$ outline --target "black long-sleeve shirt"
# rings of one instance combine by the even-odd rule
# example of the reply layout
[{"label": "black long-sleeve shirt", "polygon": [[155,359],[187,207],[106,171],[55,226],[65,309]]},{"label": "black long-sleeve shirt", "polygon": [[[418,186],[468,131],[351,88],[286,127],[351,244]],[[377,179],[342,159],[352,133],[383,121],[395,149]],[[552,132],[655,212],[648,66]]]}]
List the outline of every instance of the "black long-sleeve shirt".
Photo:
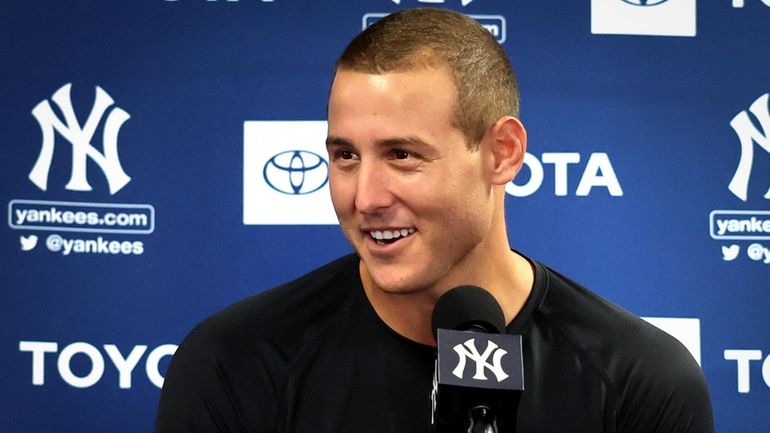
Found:
[{"label": "black long-sleeve shirt", "polygon": [[[429,432],[435,348],[410,341],[394,332],[377,316],[364,294],[358,271],[358,257],[350,254],[292,282],[242,301],[199,324],[181,345],[168,368],[156,422],[156,433],[189,432],[317,433],[372,432]],[[525,386],[518,411],[517,432],[709,433],[714,431],[709,395],[702,371],[687,350],[674,338],[535,261],[534,289],[521,312],[507,327],[507,333],[523,335]]]}]

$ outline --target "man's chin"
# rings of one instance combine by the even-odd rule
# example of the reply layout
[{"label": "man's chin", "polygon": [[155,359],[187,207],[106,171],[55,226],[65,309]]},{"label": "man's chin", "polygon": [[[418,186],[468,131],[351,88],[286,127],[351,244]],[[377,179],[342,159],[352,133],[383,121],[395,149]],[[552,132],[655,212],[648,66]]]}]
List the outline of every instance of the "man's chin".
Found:
[{"label": "man's chin", "polygon": [[415,282],[403,281],[391,281],[386,278],[377,278],[372,275],[372,279],[375,289],[387,294],[394,295],[409,295],[423,291],[425,289],[420,285]]},{"label": "man's chin", "polygon": [[414,294],[422,291],[422,289],[414,288],[402,288],[398,287],[394,288],[386,288],[378,287],[378,289],[390,295],[400,295],[404,296]]},{"label": "man's chin", "polygon": [[379,263],[375,260],[369,261],[363,259],[363,271],[368,274],[368,278],[376,290],[387,294],[396,295],[409,295],[423,291],[425,287],[424,281],[419,276],[423,273],[404,263]]}]

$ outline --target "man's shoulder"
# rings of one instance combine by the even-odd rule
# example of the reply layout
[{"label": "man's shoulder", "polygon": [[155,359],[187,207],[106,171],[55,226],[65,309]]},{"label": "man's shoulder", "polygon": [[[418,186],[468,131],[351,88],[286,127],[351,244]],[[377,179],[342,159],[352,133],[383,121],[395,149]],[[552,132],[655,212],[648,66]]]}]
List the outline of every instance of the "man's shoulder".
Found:
[{"label": "man's shoulder", "polygon": [[356,296],[355,288],[358,283],[354,274],[358,261],[356,255],[348,255],[328,263],[286,283],[243,299],[205,319],[195,327],[186,340],[194,339],[204,344],[217,346],[221,351],[230,348],[242,349],[245,344],[267,345],[273,348],[285,346],[299,345],[304,336],[322,329],[325,323],[334,320],[342,314],[355,302]]},{"label": "man's shoulder", "polygon": [[547,292],[540,309],[544,324],[563,338],[562,342],[573,347],[575,355],[583,360],[583,366],[595,370],[607,385],[609,402],[617,417],[618,426],[633,421],[634,414],[651,411],[644,423],[660,415],[660,425],[680,425],[685,418],[704,431],[711,431],[710,419],[710,402],[705,378],[701,369],[687,348],[675,338],[644,320],[555,271],[545,268]]},{"label": "man's shoulder", "polygon": [[666,364],[674,358],[692,358],[688,350],[675,338],[639,317],[563,275],[551,269],[545,268],[548,281],[548,295],[542,306],[541,310],[560,331],[574,344],[593,356],[602,364],[633,363],[638,366],[640,360],[645,360],[645,364]]},{"label": "man's shoulder", "polygon": [[[240,431],[244,425],[254,426],[254,431],[274,431],[277,420],[272,417],[281,403],[288,379],[292,373],[294,361],[314,345],[320,344],[316,338],[330,322],[345,316],[345,310],[355,303],[357,256],[346,256],[319,268],[293,281],[242,300],[202,321],[187,336],[176,351],[168,368],[161,398],[156,426],[157,431],[174,431],[193,428],[197,431]],[[262,411],[253,411],[258,406]]]}]

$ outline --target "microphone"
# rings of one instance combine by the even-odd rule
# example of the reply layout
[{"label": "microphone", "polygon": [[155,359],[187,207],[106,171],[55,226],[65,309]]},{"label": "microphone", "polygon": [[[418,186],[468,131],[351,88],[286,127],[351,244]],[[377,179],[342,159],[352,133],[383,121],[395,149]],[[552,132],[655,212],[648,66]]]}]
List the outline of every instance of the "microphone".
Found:
[{"label": "microphone", "polygon": [[505,323],[503,311],[492,295],[480,287],[467,285],[453,288],[439,298],[433,310],[432,321],[433,332],[437,342],[437,355],[432,396],[432,409],[431,429],[433,433],[515,433],[517,414],[521,393],[524,389],[522,344],[520,335],[504,335]]}]

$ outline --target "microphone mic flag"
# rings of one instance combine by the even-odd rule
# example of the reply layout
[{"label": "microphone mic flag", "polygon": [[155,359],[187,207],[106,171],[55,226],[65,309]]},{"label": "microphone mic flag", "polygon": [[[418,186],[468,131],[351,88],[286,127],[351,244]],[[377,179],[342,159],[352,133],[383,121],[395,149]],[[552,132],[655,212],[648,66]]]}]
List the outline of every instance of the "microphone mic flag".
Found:
[{"label": "microphone mic flag", "polygon": [[437,341],[437,355],[432,396],[432,433],[513,433],[516,429],[516,421],[519,401],[524,388],[522,342],[520,335],[504,335],[505,325],[503,311],[492,295],[484,289],[474,286],[460,286],[450,290],[437,301],[432,316],[432,328]]}]

